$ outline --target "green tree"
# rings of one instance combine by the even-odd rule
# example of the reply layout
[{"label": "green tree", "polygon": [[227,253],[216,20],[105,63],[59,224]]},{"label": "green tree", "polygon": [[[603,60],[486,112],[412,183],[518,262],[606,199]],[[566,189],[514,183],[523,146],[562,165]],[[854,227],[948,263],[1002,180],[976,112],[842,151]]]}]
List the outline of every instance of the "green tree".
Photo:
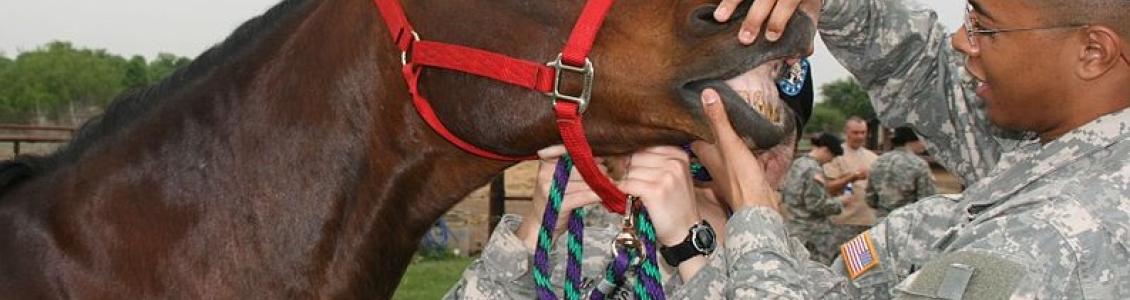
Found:
[{"label": "green tree", "polygon": [[825,102],[818,104],[815,106],[811,117],[804,130],[805,133],[811,133],[826,132],[837,133],[842,131],[844,123],[847,117],[845,114],[836,108],[832,107]]},{"label": "green tree", "polygon": [[135,55],[126,63],[124,71],[124,83],[126,87],[131,88],[143,87],[149,84],[148,71],[149,68],[145,58],[139,55]]},{"label": "green tree", "polygon": [[13,62],[10,58],[6,57],[4,53],[0,52],[0,72],[4,72]]},{"label": "green tree", "polygon": [[840,111],[846,116],[859,116],[866,119],[871,119],[876,118],[876,114],[870,103],[870,99],[868,95],[854,79],[850,78],[836,80],[826,84],[821,87],[821,94],[826,104]]},{"label": "green tree", "polygon": [[143,57],[135,56],[128,60],[100,49],[90,49],[76,48],[69,42],[57,41],[46,44],[32,51],[20,53],[14,60],[0,54],[0,122],[28,123],[53,122],[76,124],[97,113],[125,89],[146,86],[174,69],[189,64],[189,59],[169,54],[162,54],[152,63],[147,63]]},{"label": "green tree", "polygon": [[148,72],[150,83],[159,81],[177,69],[184,67],[191,63],[191,60],[168,53],[159,53],[156,59],[150,62]]}]

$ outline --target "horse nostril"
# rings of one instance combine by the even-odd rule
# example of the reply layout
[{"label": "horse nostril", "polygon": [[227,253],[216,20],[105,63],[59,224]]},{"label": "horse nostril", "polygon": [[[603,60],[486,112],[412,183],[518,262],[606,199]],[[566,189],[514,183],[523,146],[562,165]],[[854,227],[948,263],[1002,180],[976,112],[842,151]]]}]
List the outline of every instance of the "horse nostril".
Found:
[{"label": "horse nostril", "polygon": [[688,24],[691,31],[700,36],[710,35],[726,29],[726,24],[717,22],[713,15],[713,14],[718,5],[704,5],[694,8],[688,17]]},{"label": "horse nostril", "polygon": [[712,23],[717,23],[713,15],[718,5],[705,5],[697,8],[692,12],[691,17],[694,21]]}]

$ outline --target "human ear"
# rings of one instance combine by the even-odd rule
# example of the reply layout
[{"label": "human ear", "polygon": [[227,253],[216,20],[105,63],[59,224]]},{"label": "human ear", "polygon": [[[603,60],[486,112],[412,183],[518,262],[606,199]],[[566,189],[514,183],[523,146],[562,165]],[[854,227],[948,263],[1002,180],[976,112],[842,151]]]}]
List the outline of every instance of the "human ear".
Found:
[{"label": "human ear", "polygon": [[1109,28],[1104,26],[1090,26],[1085,29],[1086,39],[1085,38],[1086,45],[1079,54],[1079,64],[1075,71],[1076,75],[1082,79],[1087,80],[1093,80],[1101,77],[1121,62],[1124,54],[1121,49],[1122,39],[1118,34]]}]

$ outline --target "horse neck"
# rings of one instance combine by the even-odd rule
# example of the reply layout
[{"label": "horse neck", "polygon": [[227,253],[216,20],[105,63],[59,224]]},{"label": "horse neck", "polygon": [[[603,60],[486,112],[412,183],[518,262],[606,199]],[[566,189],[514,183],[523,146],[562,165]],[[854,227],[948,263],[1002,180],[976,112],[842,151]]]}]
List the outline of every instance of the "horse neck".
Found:
[{"label": "horse neck", "polygon": [[[300,291],[325,295],[374,295],[390,297],[426,229],[471,190],[483,185],[510,164],[476,158],[458,150],[433,133],[413,111],[399,71],[399,58],[372,4],[366,0],[347,1],[309,1],[280,27],[242,49],[229,61],[212,68],[207,77],[185,80],[184,90],[173,93],[129,127],[91,146],[71,165],[59,169],[45,179],[27,184],[20,194],[38,194],[40,199],[82,198],[86,200],[58,201],[51,215],[60,220],[51,233],[75,241],[59,250],[61,256],[111,268],[128,254],[95,249],[125,236],[144,237],[150,243],[170,247],[149,251],[137,261],[152,256],[157,266],[170,256],[222,269],[232,282],[284,282]],[[115,208],[145,206],[135,215]],[[200,247],[217,243],[230,246],[221,249]]]}]

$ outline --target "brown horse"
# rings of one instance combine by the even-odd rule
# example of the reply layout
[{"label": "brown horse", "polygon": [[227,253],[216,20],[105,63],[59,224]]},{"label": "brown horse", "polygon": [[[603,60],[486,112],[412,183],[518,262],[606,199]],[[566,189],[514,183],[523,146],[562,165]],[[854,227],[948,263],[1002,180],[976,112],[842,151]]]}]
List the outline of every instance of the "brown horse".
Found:
[{"label": "brown horse", "polygon": [[[46,157],[20,157],[0,165],[0,296],[14,298],[381,298],[390,297],[426,229],[466,194],[513,164],[477,158],[459,150],[431,131],[413,109],[400,70],[400,58],[371,0],[288,0],[240,27],[231,37],[157,85],[119,98],[102,116],[85,124],[70,144]],[[809,46],[814,27],[806,16],[793,17],[790,34],[780,42],[741,47],[735,39],[738,24],[717,24],[710,19],[711,1],[622,0],[614,5],[591,54],[598,71],[594,99],[585,116],[589,136],[598,154],[624,153],[645,145],[684,143],[697,138],[711,138],[698,101],[697,90],[737,75],[768,60],[803,54]],[[486,49],[530,60],[547,61],[557,55],[584,1],[497,0],[493,1],[414,0],[403,3],[409,17],[424,38]],[[559,142],[547,97],[471,75],[428,69],[421,82],[439,116],[455,134],[478,146],[504,154],[519,155]],[[765,119],[741,99],[725,98],[739,132],[764,146],[773,144],[761,132],[789,130],[789,126],[759,127]],[[774,110],[787,111],[784,105],[773,104]]]}]

